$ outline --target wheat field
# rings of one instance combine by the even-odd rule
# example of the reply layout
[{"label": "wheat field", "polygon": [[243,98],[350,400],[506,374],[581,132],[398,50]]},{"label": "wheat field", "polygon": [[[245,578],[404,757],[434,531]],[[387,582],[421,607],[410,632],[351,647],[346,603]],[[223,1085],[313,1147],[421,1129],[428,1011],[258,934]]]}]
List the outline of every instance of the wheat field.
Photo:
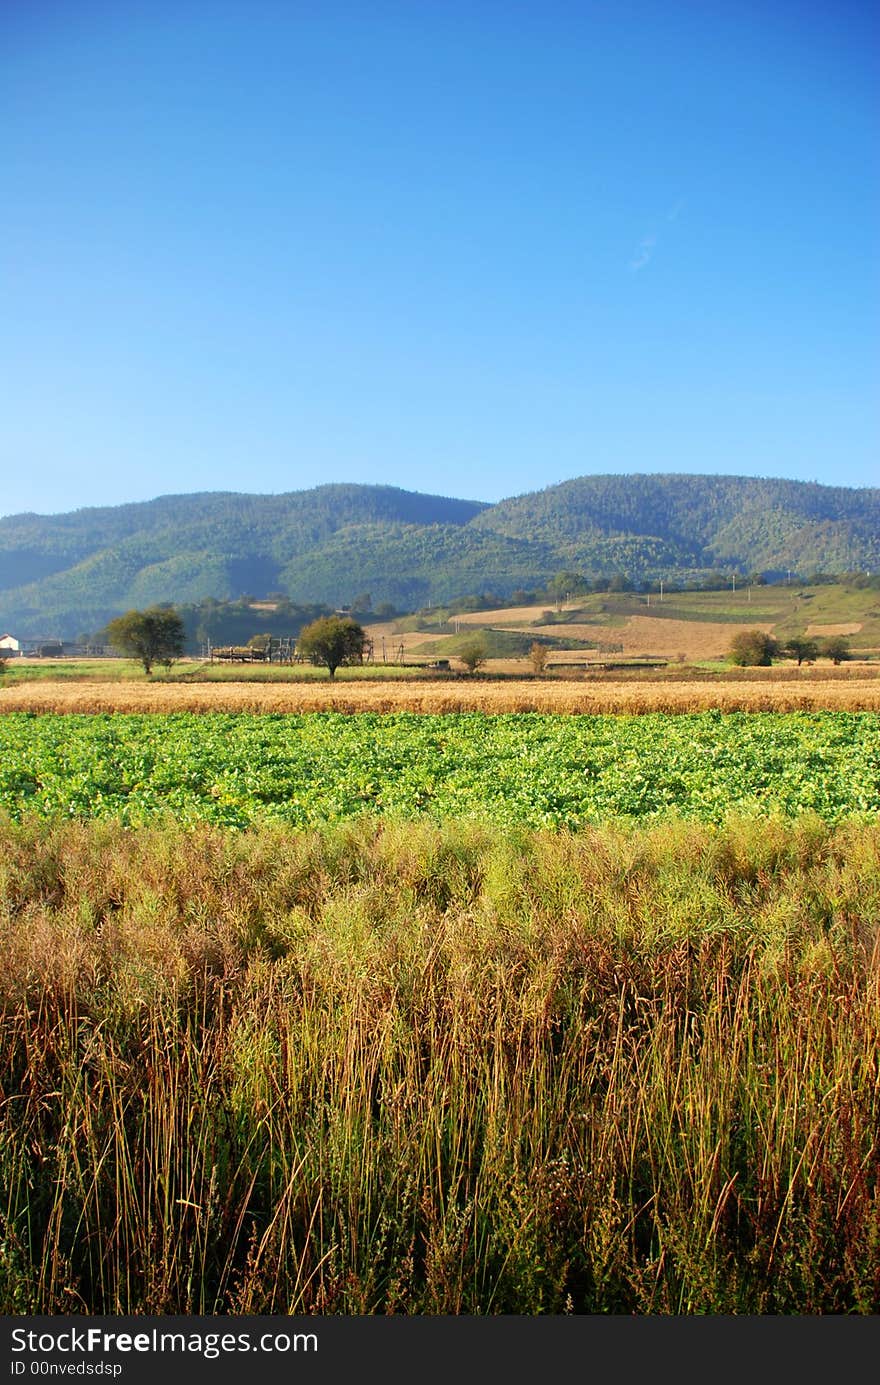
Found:
[{"label": "wheat field", "polygon": [[717,708],[723,711],[880,711],[880,680],[876,675],[743,679],[722,682],[696,681],[510,679],[503,681],[472,679],[377,682],[259,684],[255,683],[197,684],[150,683],[143,681],[69,684],[46,682],[0,688],[0,712],[67,713],[227,712],[302,713],[320,711],[390,713],[398,712],[437,713],[476,711],[488,713],[537,712],[568,714],[613,713],[687,713]]}]

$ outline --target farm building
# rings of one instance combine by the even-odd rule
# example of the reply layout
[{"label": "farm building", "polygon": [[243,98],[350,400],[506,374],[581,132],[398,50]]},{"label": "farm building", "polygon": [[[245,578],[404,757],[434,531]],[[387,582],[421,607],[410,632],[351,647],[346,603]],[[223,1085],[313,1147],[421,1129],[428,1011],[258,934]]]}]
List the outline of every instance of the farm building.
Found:
[{"label": "farm building", "polygon": [[0,653],[5,654],[13,654],[20,653],[21,648],[20,641],[10,634],[7,633],[0,636]]}]

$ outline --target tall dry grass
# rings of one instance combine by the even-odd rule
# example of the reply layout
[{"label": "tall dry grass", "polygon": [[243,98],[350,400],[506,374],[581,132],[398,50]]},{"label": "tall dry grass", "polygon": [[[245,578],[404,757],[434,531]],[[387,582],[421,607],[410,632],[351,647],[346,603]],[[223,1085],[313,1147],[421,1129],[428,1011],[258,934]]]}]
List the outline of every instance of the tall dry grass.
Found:
[{"label": "tall dry grass", "polygon": [[832,677],[808,679],[785,678],[718,681],[623,679],[612,681],[517,679],[498,681],[462,679],[429,681],[261,684],[244,682],[236,684],[172,684],[137,682],[12,685],[0,689],[0,711],[45,713],[242,712],[304,713],[313,711],[439,713],[469,711],[492,713],[530,712],[587,713],[686,713],[718,708],[724,711],[880,711],[880,680],[876,677]]},{"label": "tall dry grass", "polygon": [[752,823],[501,836],[477,825],[355,825],[313,833],[146,830],[134,835],[113,824],[5,825],[0,830],[3,911],[0,959],[0,1302],[5,1312],[636,1312],[877,1312],[880,1308],[880,956],[880,828]]}]

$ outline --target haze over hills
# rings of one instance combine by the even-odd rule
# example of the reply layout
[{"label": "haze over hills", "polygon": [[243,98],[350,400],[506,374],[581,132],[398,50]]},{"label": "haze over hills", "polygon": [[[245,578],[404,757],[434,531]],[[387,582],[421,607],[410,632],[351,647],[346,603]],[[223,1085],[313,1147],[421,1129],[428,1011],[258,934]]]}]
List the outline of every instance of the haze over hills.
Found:
[{"label": "haze over hills", "polygon": [[153,501],[46,516],[27,514],[0,518],[0,627],[20,636],[53,635],[68,639],[96,630],[120,611],[157,602],[190,603],[280,592],[296,603],[347,604],[360,591],[405,610],[485,590],[500,596],[543,585],[560,569],[574,569],[592,578],[623,573],[632,580],[697,578],[721,570],[810,573],[876,569],[880,564],[880,488],[846,489],[794,481],[737,477],[662,474],[587,476],[494,504],[425,495],[386,486],[335,484],[279,495],[212,493],[161,497]]}]

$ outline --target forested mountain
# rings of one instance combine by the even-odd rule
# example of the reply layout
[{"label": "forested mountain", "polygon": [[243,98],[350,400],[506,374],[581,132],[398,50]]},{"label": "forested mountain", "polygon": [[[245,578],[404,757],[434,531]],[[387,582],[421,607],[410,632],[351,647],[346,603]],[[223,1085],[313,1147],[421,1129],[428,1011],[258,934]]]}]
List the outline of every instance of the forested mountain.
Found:
[{"label": "forested mountain", "polygon": [[391,487],[337,484],[281,495],[202,493],[52,516],[16,515],[0,520],[0,627],[18,635],[74,637],[97,629],[119,611],[156,602],[188,603],[281,592],[297,603],[347,604],[360,591],[401,608],[445,602],[470,592],[490,590],[500,595],[541,585],[563,567],[594,577],[623,573],[632,580],[696,577],[716,571],[842,571],[880,567],[880,490],[835,488],[785,480],[687,475],[586,476],[493,505],[418,494]]},{"label": "forested mountain", "polygon": [[588,476],[567,481],[542,491],[503,501],[473,518],[472,527],[514,537],[552,540],[573,564],[588,567],[609,559],[608,544],[614,548],[623,538],[638,538],[640,551],[630,562],[688,567],[722,567],[746,570],[776,569],[843,571],[875,565],[880,561],[880,489],[846,489],[794,481],[743,477],[660,474]]}]

